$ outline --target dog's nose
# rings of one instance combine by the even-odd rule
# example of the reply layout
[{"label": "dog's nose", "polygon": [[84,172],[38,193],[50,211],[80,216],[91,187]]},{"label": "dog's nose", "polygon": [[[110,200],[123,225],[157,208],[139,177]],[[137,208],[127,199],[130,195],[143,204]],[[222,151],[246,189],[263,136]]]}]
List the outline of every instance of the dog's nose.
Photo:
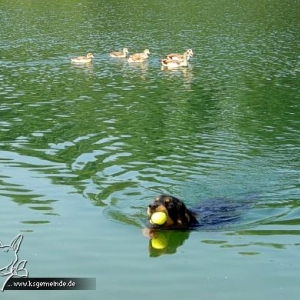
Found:
[{"label": "dog's nose", "polygon": [[149,209],[153,209],[157,208],[157,205],[155,204],[151,204],[147,207],[149,207]]}]

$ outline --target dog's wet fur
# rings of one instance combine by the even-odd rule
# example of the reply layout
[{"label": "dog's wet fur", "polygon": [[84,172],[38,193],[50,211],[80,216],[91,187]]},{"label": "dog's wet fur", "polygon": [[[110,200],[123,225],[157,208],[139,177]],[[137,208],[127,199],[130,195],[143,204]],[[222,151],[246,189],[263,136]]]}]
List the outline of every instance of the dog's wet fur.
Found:
[{"label": "dog's wet fur", "polygon": [[[191,209],[187,208],[184,202],[173,196],[164,194],[155,198],[154,202],[149,205],[147,209],[149,220],[147,228],[157,230],[174,229],[183,230],[185,229],[190,230],[202,228],[202,229],[217,230],[231,227],[231,226],[236,225],[241,221],[245,211],[252,207],[258,199],[258,196],[254,194],[239,200],[233,200],[221,197],[211,199],[203,200]],[[159,225],[151,224],[150,220],[153,213],[157,212],[164,212],[167,216],[165,224]]]},{"label": "dog's wet fur", "polygon": [[156,197],[153,203],[148,206],[147,213],[150,220],[153,213],[158,212],[163,212],[166,214],[167,218],[165,223],[161,225],[157,225],[149,224],[149,227],[153,228],[172,229],[190,229],[194,227],[199,225],[196,213],[187,208],[183,202],[177,198],[170,195],[161,195]]}]

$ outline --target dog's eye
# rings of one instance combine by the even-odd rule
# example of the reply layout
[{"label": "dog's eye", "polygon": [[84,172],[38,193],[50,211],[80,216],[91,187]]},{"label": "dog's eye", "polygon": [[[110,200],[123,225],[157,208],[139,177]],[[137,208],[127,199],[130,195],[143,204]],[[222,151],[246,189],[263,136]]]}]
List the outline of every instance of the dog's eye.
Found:
[{"label": "dog's eye", "polygon": [[171,198],[166,198],[165,201],[165,203],[170,203],[171,202]]}]

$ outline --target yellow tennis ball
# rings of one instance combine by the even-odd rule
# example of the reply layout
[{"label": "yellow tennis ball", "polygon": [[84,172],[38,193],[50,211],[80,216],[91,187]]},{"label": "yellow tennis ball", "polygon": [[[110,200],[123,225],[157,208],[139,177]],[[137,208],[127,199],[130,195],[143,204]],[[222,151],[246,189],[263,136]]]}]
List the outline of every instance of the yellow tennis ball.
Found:
[{"label": "yellow tennis ball", "polygon": [[158,225],[162,225],[166,222],[167,218],[166,213],[162,212],[157,212],[153,213],[150,219],[150,223]]}]

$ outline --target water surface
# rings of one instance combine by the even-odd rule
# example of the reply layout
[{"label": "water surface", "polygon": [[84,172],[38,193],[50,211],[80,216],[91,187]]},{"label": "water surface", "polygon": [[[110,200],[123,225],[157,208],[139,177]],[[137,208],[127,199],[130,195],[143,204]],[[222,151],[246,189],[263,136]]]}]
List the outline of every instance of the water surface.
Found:
[{"label": "water surface", "polygon": [[[87,296],[91,299],[152,299],[158,295],[174,299],[199,297],[205,299],[298,299],[300,211],[299,205],[300,187],[299,177],[300,121],[300,58],[299,54],[300,28],[298,1],[184,1],[151,1],[51,1],[35,3],[29,0],[1,1],[0,8],[1,40],[0,45],[0,189],[1,198],[0,240],[8,244],[19,232],[25,236],[19,253],[21,258],[28,260],[27,268],[31,277],[96,277],[97,291],[48,291],[30,292],[30,299],[61,297],[80,299]],[[239,204],[251,200],[251,208],[244,211],[239,221],[229,227],[204,229],[191,232],[161,232],[152,243],[141,233],[146,221],[146,207],[159,193],[170,193],[184,200],[187,206],[228,201]],[[175,71],[161,71],[159,60],[169,52],[182,52],[189,48],[193,49],[194,55],[189,68]],[[108,52],[128,47],[131,54],[149,48],[152,55],[146,63],[133,65],[123,60],[109,58]],[[69,58],[91,52],[96,56],[92,64],[78,66],[70,63]],[[21,296],[29,299],[29,293],[20,291],[5,291],[2,296],[9,300]]]}]

